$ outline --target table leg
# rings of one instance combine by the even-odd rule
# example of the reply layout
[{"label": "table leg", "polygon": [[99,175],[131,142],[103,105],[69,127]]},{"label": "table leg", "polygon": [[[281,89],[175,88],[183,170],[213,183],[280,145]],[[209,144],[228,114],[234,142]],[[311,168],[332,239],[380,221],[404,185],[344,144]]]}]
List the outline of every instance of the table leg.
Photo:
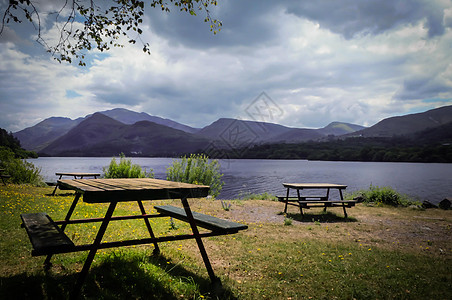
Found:
[{"label": "table leg", "polygon": [[[327,188],[326,200],[330,199],[329,198],[330,188]],[[324,212],[326,212],[327,207],[325,203]]]},{"label": "table leg", "polygon": [[[342,203],[344,214],[345,218],[346,218],[348,217],[346,211],[345,203]],[[345,200],[343,198],[343,194],[341,189],[339,189],[340,197],[341,201]]]},{"label": "table leg", "polygon": [[[58,181],[57,183],[54,190],[51,195],[54,196],[58,187]],[[62,176],[61,174],[58,180],[59,180],[63,177]]]},{"label": "table leg", "polygon": [[[146,218],[145,217],[144,221],[148,230],[150,234],[151,238],[155,238],[155,236],[151,227],[149,220]],[[138,202],[137,200],[142,215],[145,215],[146,213],[146,212],[141,200],[139,200]],[[154,245],[155,248],[154,249],[153,254],[156,255],[160,253],[160,250],[157,242],[155,242]]]},{"label": "table leg", "polygon": [[[69,221],[77,204],[79,199],[80,199],[81,195],[80,193],[76,193],[75,197],[64,220],[66,223],[63,223],[60,228],[63,232],[64,231],[67,225],[68,220]],[[46,258],[44,262],[44,265],[45,269],[49,269],[51,266],[50,259],[51,261],[52,255],[53,254],[49,254]]]},{"label": "table leg", "polygon": [[114,201],[115,202],[111,202],[94,241],[91,249],[88,254],[87,258],[80,273],[71,296],[70,294],[71,299],[77,299],[80,293],[83,284],[85,280],[96,253],[104,235],[112,216],[116,206],[118,202]]},{"label": "table leg", "polygon": [[[301,201],[301,197],[299,189],[297,189],[297,193],[298,201]],[[303,217],[303,211],[301,205],[301,203],[299,203],[300,212],[302,217]]]},{"label": "table leg", "polygon": [[219,281],[219,278],[216,277],[210,262],[206,251],[201,238],[196,224],[195,223],[194,218],[189,205],[188,201],[186,197],[183,197],[181,200],[188,219],[190,225],[202,257],[207,270],[207,271],[212,283]]},{"label": "table leg", "polygon": [[284,211],[285,215],[287,212],[289,197],[289,188],[287,188],[286,197],[286,201]]}]

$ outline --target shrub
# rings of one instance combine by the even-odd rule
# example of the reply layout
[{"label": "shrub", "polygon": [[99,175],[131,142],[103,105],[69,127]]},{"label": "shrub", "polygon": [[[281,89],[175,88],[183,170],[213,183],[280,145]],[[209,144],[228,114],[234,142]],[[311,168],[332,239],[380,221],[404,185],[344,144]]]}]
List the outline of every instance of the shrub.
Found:
[{"label": "shrub", "polygon": [[364,203],[374,203],[378,205],[382,205],[383,204],[393,206],[409,206],[415,204],[419,204],[419,202],[412,199],[406,194],[402,194],[396,191],[392,188],[387,186],[385,187],[381,187],[370,185],[369,190],[365,190],[359,191],[353,194],[354,196],[358,196],[362,197]]},{"label": "shrub", "polygon": [[131,159],[126,159],[122,152],[120,155],[120,161],[118,165],[115,159],[113,157],[108,167],[103,168],[105,178],[143,178],[147,177],[153,179],[154,175],[152,168],[148,174],[146,170],[142,170],[140,166],[136,164],[132,164]]},{"label": "shrub", "polygon": [[11,176],[10,178],[11,182],[18,184],[32,184],[38,186],[44,186],[43,178],[40,173],[41,169],[35,166],[31,163],[19,158],[15,158],[14,152],[7,148],[1,146],[0,153],[0,162],[1,168],[5,169],[5,173]]},{"label": "shrub", "polygon": [[178,160],[173,160],[172,165],[168,167],[166,172],[167,180],[196,184],[209,185],[210,189],[209,194],[213,197],[218,196],[224,183],[221,180],[222,175],[219,170],[221,166],[217,160],[213,160],[209,161],[209,159],[206,155],[200,154],[197,155],[191,154],[189,158],[185,156]]}]

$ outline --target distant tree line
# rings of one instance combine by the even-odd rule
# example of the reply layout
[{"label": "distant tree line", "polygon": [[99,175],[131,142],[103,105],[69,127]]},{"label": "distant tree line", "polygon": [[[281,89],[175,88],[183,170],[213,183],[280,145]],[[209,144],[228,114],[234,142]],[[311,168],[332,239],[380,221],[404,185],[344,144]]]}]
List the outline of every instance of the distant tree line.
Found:
[{"label": "distant tree line", "polygon": [[447,143],[443,143],[416,145],[415,141],[403,137],[393,138],[370,138],[357,137],[339,140],[333,140],[322,142],[307,142],[295,144],[288,144],[284,143],[276,144],[268,144],[256,145],[240,149],[217,151],[216,155],[209,153],[212,158],[224,158],[269,159],[300,159],[334,161],[363,161],[386,162],[427,162],[448,163],[452,163],[452,144]]},{"label": "distant tree line", "polygon": [[12,133],[8,133],[5,129],[0,128],[0,148],[7,149],[11,150],[14,154],[16,158],[36,158],[38,157],[36,153],[32,151],[28,151],[22,148],[19,140],[15,137],[14,137]]}]

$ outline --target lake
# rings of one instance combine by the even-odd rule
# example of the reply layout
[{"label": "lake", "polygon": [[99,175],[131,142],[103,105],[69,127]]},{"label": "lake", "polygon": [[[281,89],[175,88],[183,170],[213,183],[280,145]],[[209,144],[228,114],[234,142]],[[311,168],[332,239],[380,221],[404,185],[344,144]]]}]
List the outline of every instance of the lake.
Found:
[{"label": "lake", "polygon": [[[390,186],[398,191],[418,198],[422,201],[427,199],[433,203],[438,203],[446,197],[452,197],[452,164],[444,164],[367,162],[340,162],[296,160],[255,160],[235,159],[233,160],[220,160],[224,184],[219,199],[229,199],[236,198],[243,194],[268,192],[277,195],[284,195],[285,191],[282,185],[283,182],[315,182],[344,184],[348,186],[347,192],[351,192],[361,189],[368,189],[371,184],[375,186]],[[45,181],[56,182],[57,178],[54,172],[96,172],[103,173],[103,168],[109,165],[111,157],[41,157],[37,159],[27,159],[40,169]],[[173,158],[132,158],[132,162],[147,170],[153,169],[156,178],[166,179],[166,169],[172,162]]]}]

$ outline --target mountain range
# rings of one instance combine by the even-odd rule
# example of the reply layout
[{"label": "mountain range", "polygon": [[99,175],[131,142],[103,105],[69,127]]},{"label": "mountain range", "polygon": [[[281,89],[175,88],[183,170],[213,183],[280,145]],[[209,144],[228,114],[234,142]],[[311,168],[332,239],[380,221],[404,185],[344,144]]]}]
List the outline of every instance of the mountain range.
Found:
[{"label": "mountain range", "polygon": [[439,134],[436,129],[446,132],[452,123],[452,106],[447,106],[421,113],[387,118],[368,128],[358,125],[340,122],[334,122],[323,128],[316,129],[300,128],[293,128],[272,123],[249,121],[227,118],[222,118],[203,128],[194,128],[171,120],[119,108],[95,113],[82,118],[73,120],[68,118],[54,117],[49,118],[33,126],[15,133],[14,136],[20,140],[22,147],[28,150],[32,150],[43,156],[110,156],[117,155],[122,152],[129,156],[177,156],[182,154],[203,151],[209,148],[224,149],[236,149],[255,145],[285,143],[289,144],[310,141],[321,141],[334,138],[411,136],[429,134],[429,142],[434,142],[440,138],[444,138],[444,134]]}]

